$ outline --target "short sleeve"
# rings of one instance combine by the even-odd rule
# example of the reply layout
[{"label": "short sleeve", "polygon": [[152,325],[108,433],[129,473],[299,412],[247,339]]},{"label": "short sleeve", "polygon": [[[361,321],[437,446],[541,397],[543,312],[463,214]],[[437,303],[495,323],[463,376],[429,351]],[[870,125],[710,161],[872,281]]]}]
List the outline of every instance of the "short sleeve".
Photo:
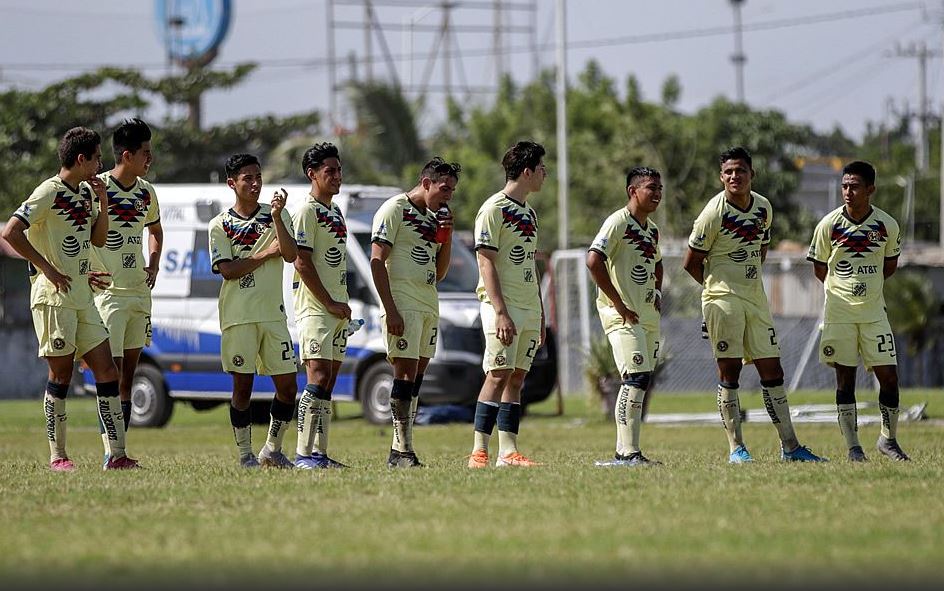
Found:
[{"label": "short sleeve", "polygon": [[661,247],[660,242],[660,238],[661,236],[658,227],[654,226],[652,233],[653,243],[654,241],[655,254],[654,263],[658,263],[662,261]]},{"label": "short sleeve", "polygon": [[832,247],[830,226],[828,219],[824,219],[819,222],[814,231],[807,258],[808,260],[824,264],[828,263]]},{"label": "short sleeve", "polygon": [[772,207],[767,207],[765,213],[764,219],[765,225],[762,235],[761,245],[767,245],[770,243],[772,235],[772,224],[773,214]]},{"label": "short sleeve", "polygon": [[713,208],[706,207],[695,220],[688,242],[690,248],[700,252],[709,252],[717,235],[717,226],[715,222],[717,217],[714,213]]},{"label": "short sleeve", "polygon": [[391,199],[384,203],[376,213],[373,219],[371,238],[371,242],[376,242],[384,244],[393,245],[396,240],[399,227],[399,221],[396,215],[398,208],[396,204],[396,200]]},{"label": "short sleeve", "polygon": [[901,252],[901,238],[899,225],[893,219],[889,219],[887,230],[888,234],[885,245],[885,258],[890,259],[898,257]]},{"label": "short sleeve", "polygon": [[482,249],[499,250],[499,234],[502,222],[501,215],[501,210],[497,207],[487,207],[480,210],[476,216],[474,228],[475,244],[475,250]]},{"label": "short sleeve", "polygon": [[32,225],[43,221],[51,209],[55,195],[55,189],[47,183],[44,183],[36,188],[30,196],[14,211],[13,216],[20,219],[28,227]]},{"label": "short sleeve", "polygon": [[310,251],[314,250],[316,223],[315,216],[310,206],[306,205],[299,209],[294,218],[293,223],[296,242],[298,248],[303,250]]},{"label": "short sleeve", "polygon": [[219,217],[211,222],[209,230],[209,246],[211,261],[211,268],[214,273],[220,273],[218,266],[220,262],[225,262],[234,260],[232,249],[232,244],[223,227],[222,221]]},{"label": "short sleeve", "polygon": [[160,221],[160,211],[159,204],[155,190],[150,184],[145,186],[145,190],[149,192],[149,206],[144,221],[144,225],[147,226],[151,225]]},{"label": "short sleeve", "polygon": [[607,259],[612,259],[619,250],[622,242],[616,234],[615,230],[617,226],[616,220],[611,216],[606,219],[590,246],[587,250],[597,252]]}]

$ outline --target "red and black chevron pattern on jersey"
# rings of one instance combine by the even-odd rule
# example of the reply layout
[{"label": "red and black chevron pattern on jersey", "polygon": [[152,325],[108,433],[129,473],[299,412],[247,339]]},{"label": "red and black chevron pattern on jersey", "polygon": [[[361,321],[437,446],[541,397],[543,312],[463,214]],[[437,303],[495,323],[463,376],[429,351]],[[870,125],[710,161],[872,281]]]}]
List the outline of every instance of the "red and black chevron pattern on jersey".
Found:
[{"label": "red and black chevron pattern on jersey", "polygon": [[244,251],[248,251],[252,249],[261,237],[264,231],[271,225],[272,219],[271,215],[267,214],[262,214],[250,220],[242,220],[230,218],[225,218],[222,224],[224,231],[233,245],[240,248]]},{"label": "red and black chevron pattern on jersey", "polygon": [[117,197],[118,191],[107,191],[109,213],[115,222],[119,223],[121,227],[131,228],[137,220],[145,216],[151,202],[151,197],[150,192],[143,188],[135,192],[131,198]]},{"label": "red and black chevron pattern on jersey", "polygon": [[55,210],[57,214],[62,216],[69,220],[79,231],[84,230],[88,220],[91,216],[91,196],[89,192],[83,189],[81,195],[66,195],[65,191],[61,191],[57,192],[51,209]]},{"label": "red and black chevron pattern on jersey", "polygon": [[346,242],[347,232],[346,223],[341,215],[332,211],[326,211],[319,208],[316,211],[316,218],[318,223],[329,231],[336,237],[338,244],[342,244]]},{"label": "red and black chevron pattern on jersey", "polygon": [[766,226],[767,212],[766,208],[758,208],[756,219],[739,218],[736,214],[723,213],[721,223],[722,230],[736,238],[742,243],[747,244],[751,244],[758,240],[765,232],[764,226]]},{"label": "red and black chevron pattern on jersey", "polygon": [[623,239],[636,248],[644,259],[649,260],[654,259],[656,251],[656,246],[658,239],[657,233],[654,229],[651,239],[648,234],[632,224],[627,224]]},{"label": "red and black chevron pattern on jersey", "polygon": [[503,217],[503,224],[511,229],[524,238],[526,242],[530,242],[535,237],[537,228],[532,216],[526,213],[522,213],[512,206],[506,206],[501,209]]},{"label": "red and black chevron pattern on jersey", "polygon": [[854,258],[859,258],[871,253],[873,249],[878,247],[887,240],[888,232],[883,222],[877,221],[865,227],[845,227],[840,223],[834,224],[830,239],[834,245],[842,248]]},{"label": "red and black chevron pattern on jersey", "polygon": [[436,225],[424,217],[420,217],[414,210],[405,208],[403,210],[403,222],[421,237],[429,246],[435,242],[436,232]]}]

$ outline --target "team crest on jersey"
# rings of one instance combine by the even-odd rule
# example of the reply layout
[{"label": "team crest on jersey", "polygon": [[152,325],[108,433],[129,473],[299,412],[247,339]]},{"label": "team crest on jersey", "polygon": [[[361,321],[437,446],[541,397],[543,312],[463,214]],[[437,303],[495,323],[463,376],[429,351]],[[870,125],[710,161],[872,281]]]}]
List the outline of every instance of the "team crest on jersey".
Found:
[{"label": "team crest on jersey", "polygon": [[722,340],[717,343],[717,350],[720,352],[724,352],[728,350],[729,346],[727,342]]},{"label": "team crest on jersey", "polygon": [[261,214],[252,221],[246,222],[228,217],[223,220],[222,224],[224,232],[234,246],[240,247],[242,251],[247,251],[251,250],[271,224],[273,218],[268,214]]},{"label": "team crest on jersey", "polygon": [[651,235],[630,223],[626,227],[623,238],[627,243],[635,247],[635,248],[645,260],[652,260],[655,258],[658,235],[654,229]]},{"label": "team crest on jersey", "polygon": [[504,366],[506,363],[506,357],[502,354],[498,354],[495,358],[495,364],[498,366]]},{"label": "team crest on jersey", "polygon": [[503,225],[509,228],[528,242],[535,238],[537,227],[532,214],[520,211],[517,207],[505,206],[501,208],[503,218]]},{"label": "team crest on jersey", "polygon": [[844,227],[842,223],[835,223],[832,230],[831,237],[832,243],[842,248],[854,258],[860,258],[872,252],[887,240],[888,232],[883,222],[879,220],[871,224],[865,229]]},{"label": "team crest on jersey", "polygon": [[403,208],[402,220],[405,225],[413,230],[429,246],[435,242],[436,232],[437,227],[435,223],[424,216],[419,215],[413,208]]},{"label": "team crest on jersey", "polygon": [[321,347],[319,342],[315,339],[311,339],[309,343],[308,350],[310,354],[316,354],[320,353]]},{"label": "team crest on jersey", "polygon": [[65,345],[65,343],[64,339],[58,337],[53,339],[52,345],[55,350],[60,350],[64,349]]},{"label": "team crest on jersey", "polygon": [[767,212],[765,208],[759,208],[755,219],[741,218],[736,214],[726,212],[722,214],[721,225],[723,231],[745,244],[752,244],[760,238],[766,231],[766,227],[768,216]]},{"label": "team crest on jersey", "polygon": [[406,350],[408,346],[408,343],[406,339],[401,337],[397,340],[396,345],[397,349],[401,351]]},{"label": "team crest on jersey", "polygon": [[835,353],[835,351],[833,347],[828,345],[823,348],[823,352],[824,356],[829,357],[833,356]]},{"label": "team crest on jersey", "polygon": [[119,191],[107,191],[109,213],[115,221],[122,227],[130,228],[143,217],[151,202],[151,197],[150,192],[145,189],[140,189],[135,192],[131,198],[118,197]]},{"label": "team crest on jersey", "polygon": [[72,196],[67,197],[65,191],[59,191],[54,198],[51,209],[68,220],[80,231],[84,230],[87,223],[91,215],[91,200],[85,197],[85,193],[73,201]]},{"label": "team crest on jersey", "polygon": [[319,224],[335,236],[338,244],[342,244],[346,242],[347,234],[346,224],[343,217],[332,209],[331,211],[325,211],[321,208],[316,208],[316,219]]},{"label": "team crest on jersey", "polygon": [[245,362],[243,357],[239,355],[235,355],[234,357],[233,355],[232,361],[233,365],[237,367],[241,367],[243,366]]},{"label": "team crest on jersey", "polygon": [[637,366],[642,365],[644,361],[644,358],[642,354],[637,352],[633,354],[632,360],[633,364]]}]

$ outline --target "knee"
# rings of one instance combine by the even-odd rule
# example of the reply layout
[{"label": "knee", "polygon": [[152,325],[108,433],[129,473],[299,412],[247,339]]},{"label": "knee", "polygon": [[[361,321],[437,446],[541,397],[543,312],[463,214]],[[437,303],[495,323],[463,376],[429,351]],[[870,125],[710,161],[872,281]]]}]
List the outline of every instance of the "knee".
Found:
[{"label": "knee", "polygon": [[508,379],[506,386],[506,389],[509,388],[517,392],[521,390],[526,377],[526,373],[522,373],[514,372]]},{"label": "knee", "polygon": [[504,370],[506,371],[491,371],[486,374],[485,380],[488,386],[495,389],[504,389],[510,380],[511,375],[510,371]]}]

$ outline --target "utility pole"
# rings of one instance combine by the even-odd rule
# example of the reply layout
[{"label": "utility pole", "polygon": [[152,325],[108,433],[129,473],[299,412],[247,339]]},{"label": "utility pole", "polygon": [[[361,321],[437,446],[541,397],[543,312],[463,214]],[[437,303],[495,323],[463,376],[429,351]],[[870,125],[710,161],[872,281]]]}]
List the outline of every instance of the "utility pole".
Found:
[{"label": "utility pole", "polygon": [[736,92],[737,102],[742,104],[745,103],[744,72],[744,68],[747,58],[743,50],[743,31],[741,15],[741,5],[747,0],[730,0],[734,15],[735,52],[731,57],[731,62],[734,64],[736,72]]},{"label": "utility pole", "polygon": [[497,88],[501,83],[502,77],[504,73],[504,62],[503,31],[502,33],[503,23],[503,17],[502,0],[494,0],[494,6],[493,21],[494,25],[493,42],[495,77],[495,82]]},{"label": "utility pole", "polygon": [[566,87],[567,82],[566,53],[566,0],[557,0],[556,29],[556,49],[557,67],[556,90],[556,117],[558,168],[558,247],[563,250],[568,248],[568,169]]},{"label": "utility pole", "polygon": [[941,51],[928,49],[926,43],[922,42],[918,44],[911,44],[908,48],[903,48],[899,45],[890,55],[894,57],[905,58],[914,58],[918,60],[919,70],[918,85],[919,101],[917,138],[916,145],[916,160],[915,165],[917,170],[922,173],[926,172],[929,167],[928,125],[929,115],[927,95],[927,65],[929,58],[941,56]]}]

